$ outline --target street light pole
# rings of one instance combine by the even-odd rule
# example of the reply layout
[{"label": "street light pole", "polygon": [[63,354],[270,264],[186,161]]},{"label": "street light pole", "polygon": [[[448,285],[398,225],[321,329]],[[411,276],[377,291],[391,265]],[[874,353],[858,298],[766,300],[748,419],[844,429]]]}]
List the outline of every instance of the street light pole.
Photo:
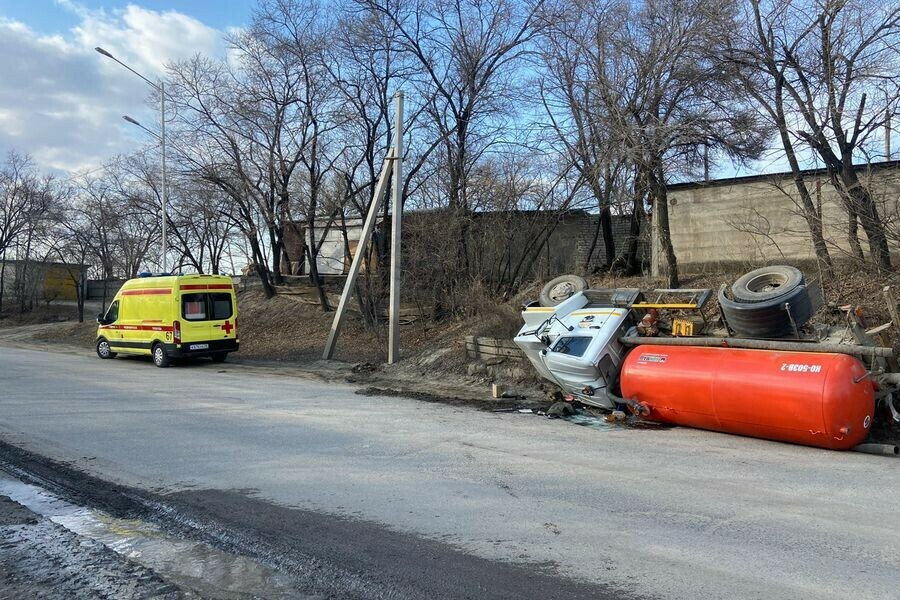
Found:
[{"label": "street light pole", "polygon": [[168,272],[167,265],[167,252],[168,248],[167,241],[167,183],[166,160],[166,142],[165,119],[165,85],[164,81],[160,80],[160,113],[161,133],[160,137],[161,149],[162,183],[161,197],[162,209],[161,221],[162,251],[162,273]]},{"label": "street light pole", "polygon": [[[161,200],[162,204],[161,227],[162,238],[161,259],[162,272],[167,272],[167,188],[166,155],[165,114],[165,82],[161,79],[155,83],[123,62],[101,47],[95,47],[95,51],[106,57],[111,59],[120,65],[139,77],[160,93],[160,134],[159,138],[161,147],[162,179]],[[130,118],[125,119],[140,126],[138,122]]]}]

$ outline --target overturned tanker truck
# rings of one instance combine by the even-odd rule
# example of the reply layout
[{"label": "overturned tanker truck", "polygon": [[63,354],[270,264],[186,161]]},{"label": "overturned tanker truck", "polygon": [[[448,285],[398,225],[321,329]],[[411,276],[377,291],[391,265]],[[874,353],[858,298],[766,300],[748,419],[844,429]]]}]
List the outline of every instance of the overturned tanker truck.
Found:
[{"label": "overturned tanker truck", "polygon": [[892,347],[874,338],[889,327],[865,330],[858,307],[844,307],[843,326],[804,327],[823,302],[815,284],[808,285],[801,271],[787,265],[753,270],[717,292],[719,315],[714,319],[704,313],[714,292],[710,289],[588,289],[585,279],[564,275],[545,286],[540,300],[523,307],[524,325],[514,339],[543,378],[557,384],[569,400],[609,411],[624,410],[647,420],[838,450],[851,449],[864,442],[877,418],[900,422],[894,403],[900,381]]}]

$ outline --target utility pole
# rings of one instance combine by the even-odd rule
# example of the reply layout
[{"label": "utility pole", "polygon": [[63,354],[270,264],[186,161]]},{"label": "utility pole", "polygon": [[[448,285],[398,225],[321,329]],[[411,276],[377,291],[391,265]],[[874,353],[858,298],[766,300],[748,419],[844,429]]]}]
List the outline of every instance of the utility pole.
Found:
[{"label": "utility pole", "polygon": [[95,51],[117,63],[139,77],[160,93],[160,136],[154,133],[129,116],[122,117],[127,121],[143,129],[160,140],[161,148],[161,170],[162,180],[161,199],[162,207],[161,230],[162,238],[161,261],[162,272],[167,272],[167,190],[165,124],[165,82],[161,79],[155,83],[134,69],[123,62],[101,47],[96,47]]},{"label": "utility pole", "polygon": [[161,147],[162,186],[161,193],[162,214],[161,225],[162,247],[161,265],[163,274],[168,272],[167,265],[167,184],[166,159],[165,98],[165,83],[161,79],[159,83],[160,99],[160,123],[161,131],[160,135]]},{"label": "utility pole", "polygon": [[885,97],[886,102],[885,115],[885,159],[889,161],[892,157],[891,148],[891,110],[887,95]]},{"label": "utility pole", "polygon": [[396,105],[394,151],[393,180],[393,207],[391,240],[389,326],[388,364],[394,364],[399,358],[399,323],[401,272],[401,246],[403,199],[403,182],[402,169],[403,147],[403,127],[404,93],[400,89],[395,96]]},{"label": "utility pole", "polygon": [[358,243],[333,321],[323,353],[323,359],[328,360],[333,358],[335,348],[355,285],[382,203],[385,197],[394,157],[392,148],[385,159],[368,213],[362,229]]}]

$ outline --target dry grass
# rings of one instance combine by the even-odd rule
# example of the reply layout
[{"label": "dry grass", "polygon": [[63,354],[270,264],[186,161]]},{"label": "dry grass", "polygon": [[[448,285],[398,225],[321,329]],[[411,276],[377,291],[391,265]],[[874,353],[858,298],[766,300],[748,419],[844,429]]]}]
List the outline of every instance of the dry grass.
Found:
[{"label": "dry grass", "polygon": [[[278,296],[268,299],[259,291],[240,292],[238,299],[241,346],[241,356],[248,358],[309,362],[321,358],[335,312],[322,312],[319,308],[299,301],[289,296]],[[387,350],[387,331],[384,323],[367,328],[358,316],[351,312],[345,320],[336,348],[335,358],[350,362],[384,362]],[[446,341],[448,332],[457,330],[458,323],[417,321],[401,327],[401,347],[405,356],[417,354],[427,346]]]},{"label": "dry grass", "polygon": [[81,347],[92,348],[96,342],[97,328],[97,322],[86,321],[82,323],[74,322],[61,323],[53,327],[49,327],[36,332],[33,338],[38,341],[54,343],[61,343]]},{"label": "dry grass", "polygon": [[17,326],[77,320],[77,309],[75,306],[61,305],[53,305],[49,306],[42,304],[35,306],[33,310],[21,314],[16,312],[11,311],[7,305],[9,301],[7,300],[4,304],[4,309],[0,316],[0,328],[17,327]]}]

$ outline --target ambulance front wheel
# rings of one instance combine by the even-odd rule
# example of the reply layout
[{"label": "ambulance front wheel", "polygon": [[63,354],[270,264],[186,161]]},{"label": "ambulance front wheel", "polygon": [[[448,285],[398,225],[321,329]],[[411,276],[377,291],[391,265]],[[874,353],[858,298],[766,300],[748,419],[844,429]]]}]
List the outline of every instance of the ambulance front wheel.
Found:
[{"label": "ambulance front wheel", "polygon": [[158,367],[163,368],[170,366],[170,360],[167,352],[163,344],[157,342],[152,349],[152,356],[154,364]]},{"label": "ambulance front wheel", "polygon": [[96,351],[98,355],[101,359],[110,359],[115,357],[116,353],[111,351],[110,343],[105,339],[101,338],[97,342],[96,347]]}]

